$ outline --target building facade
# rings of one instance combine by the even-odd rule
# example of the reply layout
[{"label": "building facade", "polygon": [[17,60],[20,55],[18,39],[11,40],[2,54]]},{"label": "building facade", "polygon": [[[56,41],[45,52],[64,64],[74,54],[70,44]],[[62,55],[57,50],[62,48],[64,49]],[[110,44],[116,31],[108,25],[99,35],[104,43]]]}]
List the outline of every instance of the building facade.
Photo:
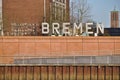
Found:
[{"label": "building facade", "polygon": [[34,0],[36,1],[30,0],[3,0],[3,10],[2,8],[3,16],[3,21],[4,31],[4,35],[15,35],[19,36],[28,35],[41,35],[40,31],[41,23],[44,22],[57,22],[68,21],[69,19],[69,0]]},{"label": "building facade", "polygon": [[112,11],[111,12],[111,28],[119,28],[119,11],[114,11],[116,10]]}]

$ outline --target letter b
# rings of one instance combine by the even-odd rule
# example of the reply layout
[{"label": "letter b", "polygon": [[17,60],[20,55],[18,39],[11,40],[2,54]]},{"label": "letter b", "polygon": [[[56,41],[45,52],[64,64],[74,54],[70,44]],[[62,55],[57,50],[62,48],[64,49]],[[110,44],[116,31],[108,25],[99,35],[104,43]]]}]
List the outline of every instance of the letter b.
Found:
[{"label": "letter b", "polygon": [[42,34],[48,34],[49,32],[49,24],[47,23],[42,23]]}]

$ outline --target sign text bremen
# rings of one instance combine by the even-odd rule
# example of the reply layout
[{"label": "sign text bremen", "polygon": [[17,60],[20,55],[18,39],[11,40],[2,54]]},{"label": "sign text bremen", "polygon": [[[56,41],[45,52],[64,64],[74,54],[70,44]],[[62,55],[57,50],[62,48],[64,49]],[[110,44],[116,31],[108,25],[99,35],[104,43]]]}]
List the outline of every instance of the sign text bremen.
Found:
[{"label": "sign text bremen", "polygon": [[[57,33],[55,34],[60,35],[66,34],[64,35],[70,35],[71,34],[70,29],[70,25],[71,27],[70,23],[64,23],[62,24],[62,28],[59,27],[61,27],[59,23],[52,23],[51,27],[52,25],[52,30],[51,28],[50,30],[50,26],[49,23],[44,23],[46,22],[42,23],[42,34],[50,34],[48,33],[52,32],[52,34],[53,34]],[[90,34],[94,34],[94,32],[90,29],[92,29],[91,26],[93,26],[93,23],[85,23],[85,27],[84,25],[85,29],[83,32],[83,23],[78,23],[80,24],[74,23],[73,26],[72,30],[73,28],[72,32],[73,30],[73,34],[77,34],[78,32],[77,31],[78,29],[79,33],[83,34],[81,33],[85,32],[89,35]],[[96,28],[95,32],[96,30],[95,34],[97,34],[101,32],[103,35],[104,33],[104,25],[102,24],[98,24],[97,22],[96,26],[95,30]],[[59,30],[62,29],[62,31]],[[53,31],[49,31],[51,30]]]}]

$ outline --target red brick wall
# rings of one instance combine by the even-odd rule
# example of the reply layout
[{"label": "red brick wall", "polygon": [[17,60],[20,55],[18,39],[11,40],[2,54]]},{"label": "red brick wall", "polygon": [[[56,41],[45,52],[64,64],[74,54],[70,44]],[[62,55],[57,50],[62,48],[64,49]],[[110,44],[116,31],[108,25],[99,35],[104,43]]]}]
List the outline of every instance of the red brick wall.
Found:
[{"label": "red brick wall", "polygon": [[[120,54],[120,37],[0,37],[0,63],[3,62],[4,62],[8,63],[13,61],[13,55],[14,56],[18,56],[17,58],[23,56],[43,57],[47,57],[64,56],[90,56],[107,55],[115,55]],[[15,58],[17,57],[14,57]]]},{"label": "red brick wall", "polygon": [[[33,0],[35,1],[31,0],[3,0],[3,11],[4,27],[4,31],[7,32],[5,31],[10,31],[11,29],[11,23],[41,23],[43,20],[44,10],[43,6],[44,8],[44,0]],[[46,3],[47,13],[49,13],[48,6],[49,8],[49,0],[45,0],[47,1]]]}]

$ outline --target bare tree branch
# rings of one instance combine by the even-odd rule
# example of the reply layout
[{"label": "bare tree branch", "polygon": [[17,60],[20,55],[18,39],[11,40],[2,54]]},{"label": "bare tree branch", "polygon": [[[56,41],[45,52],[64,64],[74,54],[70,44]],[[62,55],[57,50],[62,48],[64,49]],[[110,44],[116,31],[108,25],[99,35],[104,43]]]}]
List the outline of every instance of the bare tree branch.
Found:
[{"label": "bare tree branch", "polygon": [[[78,23],[82,22],[80,23],[84,23],[88,21],[89,21],[90,17],[91,19],[90,11],[90,7],[88,3],[87,4],[87,0],[75,0],[74,3],[71,3],[71,16],[71,20],[74,20],[71,22],[76,22],[77,21]],[[75,20],[72,18],[76,18],[76,20]],[[72,6],[73,4],[74,6],[73,8]],[[73,9],[74,9],[74,10],[73,11]],[[73,15],[72,16],[72,14],[73,14]]]}]

